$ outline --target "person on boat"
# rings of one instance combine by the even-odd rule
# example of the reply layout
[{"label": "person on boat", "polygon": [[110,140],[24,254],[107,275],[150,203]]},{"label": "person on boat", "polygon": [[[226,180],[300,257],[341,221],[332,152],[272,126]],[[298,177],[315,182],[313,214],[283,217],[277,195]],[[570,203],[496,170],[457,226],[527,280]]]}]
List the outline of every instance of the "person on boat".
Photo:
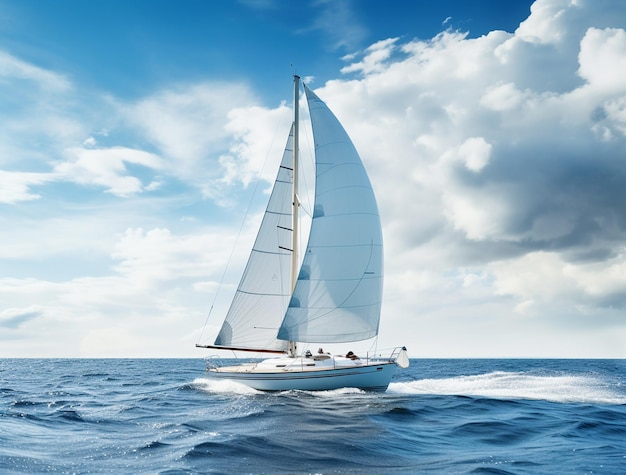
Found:
[{"label": "person on boat", "polygon": [[319,348],[317,352],[317,354],[314,358],[315,361],[322,361],[330,359],[330,353],[326,352],[324,352],[323,348]]},{"label": "person on boat", "polygon": [[305,355],[306,358],[308,358],[312,357],[312,354],[310,350],[306,350]]},{"label": "person on boat", "polygon": [[354,360],[359,359],[359,357],[351,351],[350,351],[346,354],[346,358],[348,358]]}]

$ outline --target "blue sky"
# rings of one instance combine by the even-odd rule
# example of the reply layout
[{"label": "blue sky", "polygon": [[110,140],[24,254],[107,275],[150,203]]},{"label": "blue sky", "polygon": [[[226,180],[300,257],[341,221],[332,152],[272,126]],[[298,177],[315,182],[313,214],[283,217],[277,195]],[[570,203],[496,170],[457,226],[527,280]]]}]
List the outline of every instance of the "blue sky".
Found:
[{"label": "blue sky", "polygon": [[272,86],[272,81],[281,81],[292,72],[292,63],[298,69],[315,71],[321,82],[333,78],[343,63],[340,57],[367,47],[378,40],[396,36],[430,38],[446,27],[460,28],[476,37],[496,28],[512,31],[529,12],[530,1],[501,2],[497,0],[467,1],[388,1],[383,9],[376,0],[363,0],[356,2],[285,2],[261,0],[212,2],[189,0],[176,4],[169,0],[137,1],[100,1],[52,0],[44,2],[26,0],[18,2],[3,2],[3,42],[8,51],[39,66],[63,72],[84,87],[99,89],[123,98],[132,98],[173,82],[220,80],[253,82],[263,96],[279,101],[285,97]]},{"label": "blue sky", "polygon": [[[242,265],[289,127],[293,71],[300,73],[340,118],[362,155],[376,190],[384,226],[386,265],[385,297],[379,346],[407,345],[413,357],[626,357],[626,256],[625,251],[626,147],[626,8],[620,0],[454,1],[372,1],[136,1],[0,0],[0,351],[0,356],[204,356],[194,348],[237,235],[241,235],[205,335],[207,341],[215,334]],[[241,227],[242,217],[253,195],[252,217]]]}]

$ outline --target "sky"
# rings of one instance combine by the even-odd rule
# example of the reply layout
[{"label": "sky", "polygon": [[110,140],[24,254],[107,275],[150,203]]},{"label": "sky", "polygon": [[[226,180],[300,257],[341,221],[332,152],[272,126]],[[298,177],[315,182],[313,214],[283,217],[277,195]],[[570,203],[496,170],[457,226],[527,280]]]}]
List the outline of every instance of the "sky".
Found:
[{"label": "sky", "polygon": [[385,283],[379,347],[406,345],[412,357],[501,357],[626,358],[626,6],[622,0],[464,0],[380,1],[270,0],[221,1],[109,0],[0,0],[0,357],[204,357],[194,344],[213,342],[244,265],[291,124],[292,74],[300,74],[341,120],[363,158],[378,199],[385,242]]}]

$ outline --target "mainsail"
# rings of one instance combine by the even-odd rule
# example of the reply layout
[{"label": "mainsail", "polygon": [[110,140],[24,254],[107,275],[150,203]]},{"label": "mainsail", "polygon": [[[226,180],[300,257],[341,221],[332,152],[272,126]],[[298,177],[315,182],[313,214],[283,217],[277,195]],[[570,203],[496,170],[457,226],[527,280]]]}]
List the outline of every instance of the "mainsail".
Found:
[{"label": "mainsail", "polygon": [[376,200],[363,164],[354,146],[342,126],[323,101],[305,86],[315,144],[316,173],[314,210],[309,239],[294,292],[278,334],[280,340],[308,342],[344,342],[364,340],[377,335],[382,301],[383,263],[382,230]]},{"label": "mainsail", "polygon": [[287,342],[276,339],[276,333],[287,307],[292,290],[290,269],[291,265],[292,211],[293,159],[294,127],[292,126],[283,155],[277,176],[257,237],[241,280],[224,322],[215,342],[216,346],[247,348],[262,348],[282,351],[287,349]]}]

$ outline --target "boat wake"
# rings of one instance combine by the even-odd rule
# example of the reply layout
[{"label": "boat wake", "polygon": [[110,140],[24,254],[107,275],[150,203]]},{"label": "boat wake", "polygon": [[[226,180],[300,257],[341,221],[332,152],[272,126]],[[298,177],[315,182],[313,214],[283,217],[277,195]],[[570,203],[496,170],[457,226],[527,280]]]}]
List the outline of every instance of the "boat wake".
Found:
[{"label": "boat wake", "polygon": [[372,394],[364,390],[358,388],[344,387],[346,388],[332,389],[334,390],[312,391],[305,391],[309,394],[319,397],[332,397],[344,395],[353,395]]},{"label": "boat wake", "polygon": [[221,394],[231,394],[248,395],[261,394],[263,393],[244,384],[229,380],[220,380],[208,378],[196,378],[193,382],[193,386],[205,392]]},{"label": "boat wake", "polygon": [[504,372],[498,371],[485,374],[439,379],[425,379],[406,382],[397,382],[391,383],[387,392],[393,394],[422,395],[447,395],[481,397],[485,397],[497,399],[522,399],[543,400],[552,402],[569,403],[626,404],[626,394],[618,392],[612,384],[606,381],[589,376],[571,375],[534,375],[518,372]]}]

